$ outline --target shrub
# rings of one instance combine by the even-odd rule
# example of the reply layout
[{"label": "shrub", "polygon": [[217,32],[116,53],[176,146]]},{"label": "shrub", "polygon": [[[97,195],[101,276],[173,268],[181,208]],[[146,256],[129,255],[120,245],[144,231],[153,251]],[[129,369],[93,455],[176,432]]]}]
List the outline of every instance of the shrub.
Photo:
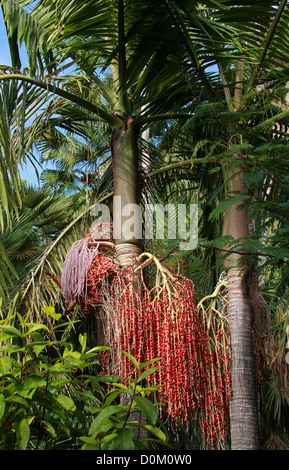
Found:
[{"label": "shrub", "polygon": [[[78,335],[79,343],[75,349],[69,341],[57,340],[56,334],[58,329],[68,326],[71,322],[59,322],[61,315],[55,314],[53,307],[42,308],[48,319],[47,324],[29,323],[29,314],[23,319],[18,313],[0,322],[0,449],[5,450],[97,450],[123,450],[146,449],[149,441],[167,445],[167,433],[158,416],[158,406],[147,396],[157,388],[141,386],[141,381],[155,371],[157,367],[152,367],[154,360],[141,364],[127,352],[123,352],[132,362],[136,370],[135,379],[127,379],[117,376],[105,376],[96,374],[96,370],[101,352],[109,348],[103,347],[88,348],[86,334]],[[149,433],[151,438],[139,440],[134,437],[134,429],[142,427]],[[146,424],[142,424],[133,418],[136,411],[145,416]],[[120,398],[123,393],[129,398],[125,405]]]}]

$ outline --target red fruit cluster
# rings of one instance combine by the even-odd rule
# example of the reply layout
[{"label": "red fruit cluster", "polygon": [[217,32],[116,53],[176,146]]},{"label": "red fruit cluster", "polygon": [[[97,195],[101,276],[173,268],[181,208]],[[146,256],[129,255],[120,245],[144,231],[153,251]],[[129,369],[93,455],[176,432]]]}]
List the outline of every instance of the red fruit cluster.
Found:
[{"label": "red fruit cluster", "polygon": [[95,258],[89,270],[87,278],[87,295],[85,302],[87,308],[107,301],[103,295],[103,283],[109,281],[109,293],[110,323],[114,329],[114,348],[117,352],[117,362],[113,371],[125,377],[134,377],[136,372],[135,368],[127,356],[120,354],[121,350],[128,352],[140,362],[160,358],[157,363],[161,368],[148,377],[149,384],[153,386],[163,385],[158,389],[158,400],[164,403],[166,412],[176,424],[180,421],[185,423],[190,418],[198,421],[205,438],[213,447],[217,444],[222,445],[227,433],[230,389],[229,366],[229,345],[223,322],[212,316],[200,314],[195,303],[195,292],[191,281],[182,274],[167,282],[158,282],[152,289],[148,289],[141,276],[137,277],[132,268],[122,270],[108,257],[100,253]]},{"label": "red fruit cluster", "polygon": [[87,273],[86,286],[87,291],[85,301],[85,309],[94,306],[101,304],[103,301],[104,284],[111,284],[113,278],[119,273],[119,269],[112,258],[107,256],[103,253],[98,253],[94,258]]}]

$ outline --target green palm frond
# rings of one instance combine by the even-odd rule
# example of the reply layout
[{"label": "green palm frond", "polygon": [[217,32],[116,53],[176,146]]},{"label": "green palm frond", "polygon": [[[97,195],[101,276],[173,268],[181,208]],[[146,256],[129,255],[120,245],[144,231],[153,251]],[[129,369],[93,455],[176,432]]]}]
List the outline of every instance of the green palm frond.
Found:
[{"label": "green palm frond", "polygon": [[78,210],[78,214],[73,217],[71,221],[58,235],[53,242],[51,242],[33,265],[26,279],[26,284],[22,283],[23,288],[19,300],[19,308],[31,311],[31,315],[39,319],[41,307],[53,303],[54,305],[59,304],[60,310],[64,308],[65,302],[61,294],[59,287],[46,277],[45,273],[48,272],[57,276],[61,276],[63,263],[65,259],[67,252],[74,242],[86,236],[90,226],[95,220],[91,210],[98,204],[108,201],[112,194],[112,192],[96,201],[89,206]]},{"label": "green palm frond", "polygon": [[73,214],[73,206],[72,201],[65,197],[64,193],[54,194],[44,188],[40,189],[36,189],[30,186],[26,186],[22,188],[22,205],[17,216],[12,216],[10,225],[5,223],[4,228],[0,235],[0,242],[2,256],[1,259],[2,266],[1,291],[2,300],[7,302],[20,288],[28,272],[32,268],[35,258],[39,257],[52,238],[65,227],[70,213]]}]

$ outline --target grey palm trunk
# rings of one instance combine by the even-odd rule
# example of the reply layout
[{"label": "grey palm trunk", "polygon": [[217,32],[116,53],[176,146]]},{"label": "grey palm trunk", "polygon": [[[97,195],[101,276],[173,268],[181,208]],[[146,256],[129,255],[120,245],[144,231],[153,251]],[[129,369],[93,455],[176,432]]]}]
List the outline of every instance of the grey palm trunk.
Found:
[{"label": "grey palm trunk", "polygon": [[[259,450],[259,418],[257,394],[257,377],[255,359],[253,336],[251,305],[250,299],[246,292],[245,283],[246,267],[242,261],[242,253],[231,252],[225,259],[224,266],[227,273],[228,289],[228,319],[231,353],[231,371],[230,430],[231,450]],[[232,235],[236,240],[244,238],[248,235],[247,214],[245,209],[241,207],[243,200],[232,204],[226,209],[223,226],[223,236]],[[230,167],[223,165],[223,178],[227,183],[225,187],[226,197],[239,195],[243,189],[244,177],[241,168],[235,165]]]}]

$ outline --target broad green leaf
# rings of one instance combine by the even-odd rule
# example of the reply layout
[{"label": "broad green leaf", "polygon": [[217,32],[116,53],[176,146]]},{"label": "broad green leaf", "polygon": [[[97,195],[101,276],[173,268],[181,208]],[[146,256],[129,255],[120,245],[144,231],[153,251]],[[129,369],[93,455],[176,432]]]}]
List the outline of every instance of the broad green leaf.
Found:
[{"label": "broad green leaf", "polygon": [[79,342],[82,348],[82,354],[86,353],[85,352],[87,340],[87,335],[85,332],[84,335],[79,334]]},{"label": "broad green leaf", "polygon": [[161,360],[161,357],[157,357],[159,358],[155,358],[148,361],[144,362],[140,364],[140,369],[142,369],[151,364],[160,360]]},{"label": "broad green leaf", "polygon": [[144,428],[148,430],[148,431],[159,439],[164,442],[168,441],[167,440],[165,433],[160,429],[156,427],[149,424],[145,425]]},{"label": "broad green leaf", "polygon": [[54,314],[55,310],[56,309],[52,306],[48,306],[46,307],[42,307],[41,310],[48,315],[51,316]]},{"label": "broad green leaf", "polygon": [[10,335],[10,337],[21,337],[22,335],[21,333],[16,327],[8,325],[1,325],[1,330],[4,330],[4,334],[5,333]]},{"label": "broad green leaf", "polygon": [[138,371],[140,369],[140,365],[139,361],[135,360],[137,359],[132,356],[132,355],[125,351],[122,351],[122,353],[128,357],[135,366]]},{"label": "broad green leaf", "polygon": [[49,387],[50,389],[60,387],[62,390],[63,386],[70,384],[72,382],[71,378],[64,378],[62,379],[56,379],[52,380],[49,384]]},{"label": "broad green leaf", "polygon": [[136,450],[147,450],[147,446],[141,441],[134,440],[136,441],[134,441],[135,449]]},{"label": "broad green leaf", "polygon": [[85,353],[83,354],[83,358],[87,358],[99,353],[100,352],[104,351],[111,350],[111,348],[106,346],[99,346],[91,349]]},{"label": "broad green leaf", "polygon": [[158,414],[157,409],[152,402],[148,399],[144,397],[141,397],[137,396],[139,397],[134,397],[134,400],[138,407],[140,411],[144,414],[147,419],[148,423],[152,425],[155,425],[157,420]]},{"label": "broad green leaf", "polygon": [[15,395],[9,396],[11,397],[6,398],[6,402],[9,403],[17,403],[23,405],[23,407],[28,408],[29,406],[29,405],[28,401],[24,399],[25,398]]},{"label": "broad green leaf", "polygon": [[37,331],[31,333],[31,338],[36,342],[40,342],[44,341],[44,339],[42,335],[42,334]]},{"label": "broad green leaf", "polygon": [[[20,351],[24,352],[25,350],[25,348],[18,347],[17,345],[8,345],[6,346],[0,346],[0,352],[6,352],[10,353],[15,352],[20,352]],[[1,337],[1,333],[0,335]]]},{"label": "broad green leaf", "polygon": [[33,348],[35,352],[36,355],[38,356],[43,349],[47,346],[47,343],[45,342],[41,343],[37,343],[39,344],[35,343],[33,344]]},{"label": "broad green leaf", "polygon": [[82,450],[99,450],[99,445],[95,438],[87,436],[80,436],[79,439],[84,442],[83,447],[82,445]]},{"label": "broad green leaf", "polygon": [[45,420],[42,420],[41,422],[54,439],[57,438],[57,434],[54,428],[51,423]]},{"label": "broad green leaf", "polygon": [[0,394],[0,419],[1,421],[5,412],[5,408],[6,406],[5,402],[5,398],[3,394]]},{"label": "broad green leaf", "polygon": [[58,320],[63,316],[60,314],[55,314],[54,311],[55,313],[55,308],[50,306],[48,307],[42,307],[42,309],[44,312],[45,313],[49,316],[56,320]]},{"label": "broad green leaf", "polygon": [[133,431],[130,427],[126,427],[123,429],[121,429],[117,431],[117,435],[116,436],[111,443],[109,447],[109,450],[135,450],[135,447],[133,437]]},{"label": "broad green leaf", "polygon": [[82,354],[77,351],[70,350],[69,348],[65,348],[64,352],[63,353],[63,357],[65,358],[69,357],[73,357],[75,359],[80,359]]},{"label": "broad green leaf", "polygon": [[0,359],[0,374],[5,375],[10,371],[12,365],[12,361],[11,361],[10,357],[6,356],[2,356]]},{"label": "broad green leaf", "polygon": [[23,383],[19,383],[15,384],[15,389],[19,395],[25,398],[31,398],[33,395],[36,389],[40,387],[46,386],[46,380],[40,376],[38,375],[32,375],[24,378]]},{"label": "broad green leaf", "polygon": [[120,390],[111,390],[107,395],[104,404],[104,406],[108,406],[123,392]]},{"label": "broad green leaf", "polygon": [[17,446],[19,450],[26,450],[29,441],[30,435],[30,428],[28,423],[26,419],[24,418],[15,423],[16,434],[16,438]]},{"label": "broad green leaf", "polygon": [[58,395],[56,398],[57,402],[67,410],[74,411],[76,408],[74,401],[69,397],[65,395]]},{"label": "broad green leaf", "polygon": [[112,415],[121,413],[122,412],[127,408],[122,405],[111,405],[101,410],[97,416],[93,421],[91,424],[89,431],[89,435],[95,436],[96,434],[101,432],[103,426],[105,426],[107,421]]},{"label": "broad green leaf", "polygon": [[7,333],[0,333],[0,342],[2,342],[6,341],[6,340],[14,337],[18,335]]},{"label": "broad green leaf", "polygon": [[132,396],[134,393],[132,387],[128,386],[126,386],[122,383],[115,382],[111,382],[111,385],[119,389],[124,393]]},{"label": "broad green leaf", "polygon": [[[5,323],[10,322],[8,321],[14,318],[15,318],[16,315],[12,315],[10,316],[5,318],[1,320],[0,321],[0,325],[4,324]],[[1,302],[2,304],[2,300],[1,298]],[[1,329],[1,325],[0,327]]]},{"label": "broad green leaf", "polygon": [[[42,324],[36,324],[38,325],[33,325],[31,329],[26,332],[24,336],[30,335],[30,334],[34,332],[42,329],[48,331],[49,331],[49,329],[46,325]],[[29,326],[31,325],[27,325],[25,326]]]},{"label": "broad green leaf", "polygon": [[148,376],[151,375],[158,370],[159,370],[162,368],[157,366],[155,367],[151,367],[153,368],[148,369],[142,373],[139,377],[137,382],[139,383],[140,382]]}]

